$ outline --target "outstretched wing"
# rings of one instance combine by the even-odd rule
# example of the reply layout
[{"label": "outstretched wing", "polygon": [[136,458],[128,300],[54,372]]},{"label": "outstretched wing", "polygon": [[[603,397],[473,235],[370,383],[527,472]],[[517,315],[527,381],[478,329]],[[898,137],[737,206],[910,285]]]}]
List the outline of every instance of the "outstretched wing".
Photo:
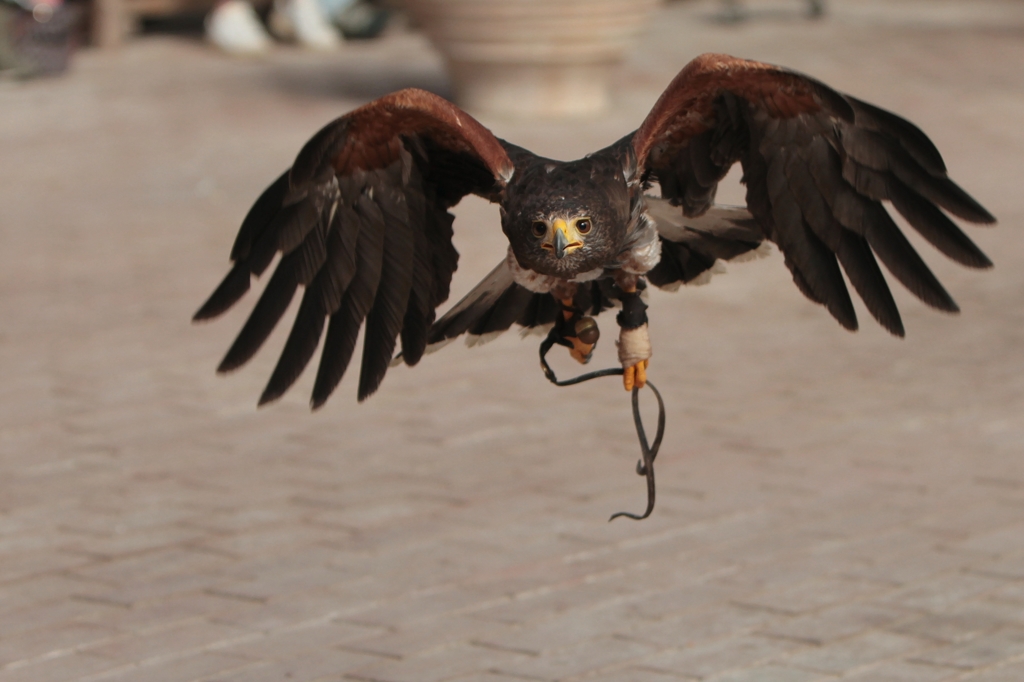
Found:
[{"label": "outstretched wing", "polygon": [[857,329],[857,320],[839,265],[876,319],[894,335],[904,334],[901,318],[875,256],[918,298],[934,307],[955,313],[957,306],[890,217],[881,201],[889,201],[921,235],[952,259],[969,267],[986,268],[992,263],[943,211],[973,223],[993,223],[996,219],[949,178],[943,160],[931,141],[917,127],[896,115],[837,92],[811,78],[775,66],[707,53],[688,64],[672,82],[631,140],[645,182],[658,181],[663,196],[689,216],[700,216],[712,205],[717,185],[736,161],[742,164],[748,209],[765,236],[778,245],[798,287],[811,300],[823,304],[846,329]]},{"label": "outstretched wing", "polygon": [[283,254],[261,297],[217,371],[226,372],[241,366],[255,354],[282,316],[300,285],[304,288],[301,304],[280,358],[259,403],[279,398],[300,374],[315,352],[326,322],[330,318],[312,397],[313,408],[322,405],[341,379],[351,359],[360,326],[366,324],[358,397],[361,401],[377,389],[387,369],[400,335],[404,362],[415,365],[423,353],[437,306],[447,299],[458,256],[452,244],[452,216],[447,210],[469,192],[496,200],[514,170],[500,142],[473,118],[442,98],[420,90],[408,89],[380,98],[328,124],[305,145],[291,169],[278,178],[255,203],[244,220],[231,253],[234,267],[193,319],[202,320],[220,315],[249,290],[251,275],[261,276],[278,252]]}]

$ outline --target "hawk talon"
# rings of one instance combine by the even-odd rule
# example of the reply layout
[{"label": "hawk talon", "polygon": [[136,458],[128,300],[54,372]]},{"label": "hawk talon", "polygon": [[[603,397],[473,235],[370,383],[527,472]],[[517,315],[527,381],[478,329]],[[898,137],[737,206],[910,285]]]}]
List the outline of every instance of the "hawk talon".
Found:
[{"label": "hawk talon", "polygon": [[646,370],[649,364],[649,359],[638,362],[634,365],[624,368],[623,377],[623,383],[624,387],[627,392],[632,391],[634,387],[643,388],[646,384],[647,379],[646,374]]}]

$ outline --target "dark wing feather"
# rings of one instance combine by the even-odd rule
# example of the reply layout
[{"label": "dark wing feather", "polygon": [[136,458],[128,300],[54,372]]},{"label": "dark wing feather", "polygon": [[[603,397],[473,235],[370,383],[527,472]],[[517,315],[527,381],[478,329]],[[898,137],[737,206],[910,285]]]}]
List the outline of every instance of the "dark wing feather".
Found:
[{"label": "dark wing feather", "polygon": [[235,369],[254,355],[283,315],[299,286],[304,287],[302,302],[280,358],[259,402],[263,403],[280,397],[297,379],[316,351],[326,320],[330,320],[311,401],[315,408],[324,402],[341,379],[351,359],[361,325],[367,322],[358,395],[360,401],[377,390],[400,337],[408,364],[414,364],[424,352],[436,307],[446,299],[458,256],[452,244],[452,219],[448,209],[470,192],[496,201],[511,175],[513,167],[501,143],[481,125],[449,102],[429,93],[410,89],[388,95],[344,116],[322,129],[306,144],[293,165],[260,196],[244,220],[231,252],[234,267],[194,318],[200,320],[218,316],[248,291],[251,275],[262,275],[277,253],[284,254],[250,316],[219,368],[221,372]]},{"label": "dark wing feather", "polygon": [[218,367],[218,372],[227,372],[238,368],[252,357],[269,335],[286,310],[292,299],[298,286],[298,282],[295,272],[296,253],[292,252],[282,259],[249,317],[222,361]]},{"label": "dark wing feather", "polygon": [[540,295],[518,286],[509,287],[504,293],[486,313],[482,315],[468,330],[471,335],[481,336],[503,332],[509,329],[520,317],[534,296]]},{"label": "dark wing feather", "polygon": [[270,379],[259,400],[260,405],[278,399],[298,377],[314,354],[322,332],[326,314],[323,308],[322,299],[315,290],[307,288],[304,295],[287,341]]},{"label": "dark wing feather", "polygon": [[[632,138],[633,149],[646,182],[658,181],[664,198],[681,207],[686,216],[699,216],[711,206],[717,184],[737,160],[743,167],[748,207],[763,235],[778,244],[798,288],[813,301],[823,304],[843,326],[855,330],[857,321],[841,271],[845,272],[873,316],[889,331],[902,336],[903,326],[875,254],[896,278],[925,303],[942,310],[957,311],[956,304],[903,235],[881,203],[888,200],[922,236],[955,261],[973,267],[989,267],[992,263],[943,211],[970,222],[991,223],[995,218],[946,175],[946,167],[933,143],[917,127],[894,114],[835,91],[809,77],[766,64],[719,55],[701,55],[680,72]],[[652,281],[683,279],[676,247],[663,248],[670,262],[652,271]]]},{"label": "dark wing feather", "polygon": [[406,363],[411,366],[418,363],[426,348],[429,329],[435,318],[434,287],[434,270],[430,242],[427,236],[427,214],[425,210],[425,196],[420,192],[408,192],[407,197],[410,226],[415,242],[413,252],[412,279],[408,305],[402,325],[401,334],[402,353]]},{"label": "dark wing feather", "polygon": [[289,173],[285,172],[265,190],[250,209],[243,221],[235,240],[230,256],[233,261],[242,261],[249,258],[253,244],[262,236],[284,202],[289,186]]},{"label": "dark wing feather", "polygon": [[765,237],[746,208],[716,205],[700,216],[695,218],[684,217],[679,210],[669,202],[655,197],[646,197],[649,216],[655,220],[661,240],[662,255],[659,262],[647,275],[647,279],[657,287],[673,290],[682,284],[703,283],[718,260],[731,260],[758,249]]},{"label": "dark wing feather", "polygon": [[[438,347],[464,334],[470,335],[470,343],[478,342],[480,338],[499,334],[508,330],[514,324],[528,329],[552,324],[563,309],[550,293],[535,293],[516,283],[506,261],[502,261],[475,287],[441,317],[430,329],[429,345]],[[613,306],[613,299],[617,298],[609,278],[579,284],[572,303],[586,314],[595,316]]]},{"label": "dark wing feather", "polygon": [[414,249],[416,241],[409,221],[408,208],[404,195],[383,182],[378,195],[387,226],[384,232],[383,257],[379,284],[373,306],[367,314],[362,366],[358,392],[359,401],[365,399],[377,389],[392,359],[397,338],[401,330],[408,307],[414,267]]},{"label": "dark wing feather", "polygon": [[514,282],[512,274],[505,261],[502,261],[462,299],[449,310],[431,327],[429,335],[429,344],[436,344],[459,336],[467,332],[483,317],[488,314],[490,310],[509,289],[518,286]]},{"label": "dark wing feather", "polygon": [[355,276],[344,294],[339,310],[332,315],[313,391],[312,404],[314,408],[322,405],[341,379],[351,359],[359,330],[373,304],[382,275],[384,244],[384,228],[383,215],[374,202],[362,194],[356,210],[360,230],[357,244]]}]

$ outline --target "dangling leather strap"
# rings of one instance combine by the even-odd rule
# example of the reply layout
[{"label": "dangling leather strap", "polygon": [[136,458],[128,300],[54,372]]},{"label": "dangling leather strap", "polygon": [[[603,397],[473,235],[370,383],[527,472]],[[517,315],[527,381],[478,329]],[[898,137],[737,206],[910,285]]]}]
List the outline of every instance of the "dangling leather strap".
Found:
[{"label": "dangling leather strap", "polygon": [[[660,393],[649,379],[645,385],[650,388],[658,401],[659,411],[657,430],[653,444],[648,443],[639,408],[639,387],[632,388],[632,411],[642,455],[636,466],[637,474],[646,477],[648,497],[646,511],[641,515],[625,512],[619,512],[612,515],[609,521],[621,516],[637,520],[645,519],[652,513],[655,502],[655,483],[653,463],[662,442],[666,421],[664,402]],[[559,333],[560,326],[557,322],[540,346],[539,350],[541,366],[546,378],[557,386],[570,386],[601,377],[612,376],[621,376],[625,371],[621,368],[610,368],[589,372],[567,380],[559,380],[546,360],[547,353],[555,344],[571,346]],[[643,306],[641,314],[647,307],[636,295],[636,300]],[[644,320],[641,324],[646,324],[646,316],[644,312]]]}]

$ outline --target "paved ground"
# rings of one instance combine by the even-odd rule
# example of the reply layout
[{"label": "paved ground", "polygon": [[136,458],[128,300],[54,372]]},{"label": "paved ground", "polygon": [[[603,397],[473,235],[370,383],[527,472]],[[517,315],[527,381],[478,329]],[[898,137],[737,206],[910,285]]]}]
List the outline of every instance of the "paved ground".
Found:
[{"label": "paved ground", "polygon": [[[611,141],[636,124],[675,70],[698,52],[714,49],[788,64],[910,117],[938,141],[953,175],[1001,219],[1001,227],[970,232],[997,263],[992,272],[968,272],[923,249],[964,310],[958,318],[934,313],[897,290],[910,334],[899,343],[871,324],[851,335],[796,292],[778,256],[734,267],[707,287],[653,296],[654,379],[664,391],[671,422],[659,464],[659,507],[649,521],[605,523],[608,513],[644,503],[626,397],[613,383],[555,390],[536,371],[535,342],[509,335],[484,348],[449,347],[414,370],[394,370],[373,400],[357,406],[351,376],[322,412],[306,411],[309,377],[280,404],[257,411],[254,404],[276,353],[226,379],[212,371],[247,311],[195,328],[188,317],[222,275],[237,224],[250,202],[319,125],[367,98],[410,83],[447,91],[438,60],[415,36],[399,36],[328,58],[283,51],[264,61],[234,63],[182,39],[141,39],[115,54],[84,53],[66,79],[0,87],[0,682],[56,680],[490,682],[513,679],[652,682],[715,681],[1015,682],[1024,678],[1024,199],[1024,6],[971,2],[834,2],[835,17],[816,25],[774,12],[738,29],[708,22],[712,4],[678,4],[666,9],[621,78],[618,108],[605,119],[585,123],[528,125],[487,119],[494,131],[549,155],[571,157]],[[495,213],[478,202],[459,208],[457,291],[463,292],[504,253]]]}]

